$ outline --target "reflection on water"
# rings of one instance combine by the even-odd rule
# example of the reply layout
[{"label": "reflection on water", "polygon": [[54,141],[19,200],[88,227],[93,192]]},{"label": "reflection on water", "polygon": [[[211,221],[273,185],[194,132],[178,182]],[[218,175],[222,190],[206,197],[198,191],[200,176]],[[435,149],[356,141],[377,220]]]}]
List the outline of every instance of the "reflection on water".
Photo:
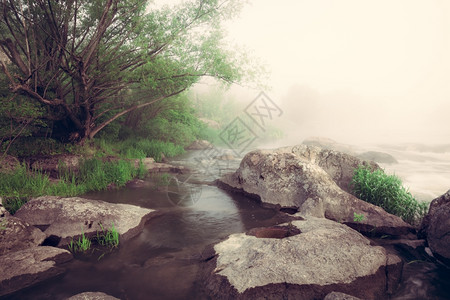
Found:
[{"label": "reflection on water", "polygon": [[403,271],[403,277],[404,281],[391,299],[395,300],[438,299],[450,299],[450,288],[449,284],[450,280],[450,270],[447,269],[429,262],[423,262],[419,261],[408,264],[405,264]]}]

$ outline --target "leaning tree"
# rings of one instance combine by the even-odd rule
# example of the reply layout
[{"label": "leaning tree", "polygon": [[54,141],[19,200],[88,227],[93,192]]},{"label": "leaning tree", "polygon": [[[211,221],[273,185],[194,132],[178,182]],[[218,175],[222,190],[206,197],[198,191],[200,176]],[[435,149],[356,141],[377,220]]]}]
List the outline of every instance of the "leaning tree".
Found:
[{"label": "leaning tree", "polygon": [[7,81],[12,95],[17,95],[39,105],[45,112],[40,117],[52,124],[61,139],[75,141],[81,143],[94,137],[99,131],[122,115],[183,92],[204,76],[211,76],[227,82],[239,81],[244,73],[241,62],[235,54],[224,47],[221,24],[234,15],[240,6],[238,0],[199,0],[182,3],[174,7],[158,7],[144,0],[1,0],[0,47],[8,60],[0,62],[4,77]]}]

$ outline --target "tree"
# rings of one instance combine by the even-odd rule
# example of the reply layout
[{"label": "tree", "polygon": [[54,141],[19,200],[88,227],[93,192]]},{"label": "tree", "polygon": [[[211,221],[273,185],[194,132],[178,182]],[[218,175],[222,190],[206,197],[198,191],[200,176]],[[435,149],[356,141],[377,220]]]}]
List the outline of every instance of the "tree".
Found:
[{"label": "tree", "polygon": [[1,68],[8,80],[11,93],[21,95],[45,108],[44,120],[52,123],[53,133],[64,140],[83,142],[94,137],[99,131],[122,115],[183,92],[204,76],[212,76],[227,82],[240,81],[244,72],[241,63],[222,44],[221,22],[234,15],[239,6],[236,0],[200,0],[184,3],[172,9],[168,7],[147,11],[147,0],[1,0],[0,46],[10,63],[1,62]]}]

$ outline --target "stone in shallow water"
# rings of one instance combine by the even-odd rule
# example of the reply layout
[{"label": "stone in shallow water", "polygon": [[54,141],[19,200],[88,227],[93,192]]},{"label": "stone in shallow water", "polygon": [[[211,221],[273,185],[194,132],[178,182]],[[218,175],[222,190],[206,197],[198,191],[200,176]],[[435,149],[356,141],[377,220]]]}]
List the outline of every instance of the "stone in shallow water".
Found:
[{"label": "stone in shallow water", "polygon": [[72,254],[66,250],[58,248],[42,246],[43,247],[35,247],[8,253],[4,255],[0,256],[0,296],[8,294],[33,285],[59,275],[65,272],[64,264],[72,259]]},{"label": "stone in shallow water", "polygon": [[[373,235],[392,235],[397,236],[406,234],[414,230],[411,226],[398,217],[388,213],[381,208],[361,200],[348,193],[350,180],[356,167],[364,163],[370,165],[373,169],[380,168],[375,164],[370,164],[344,153],[317,148],[312,146],[298,145],[299,146],[281,148],[273,150],[256,150],[248,153],[242,160],[240,166],[235,172],[224,176],[218,180],[219,187],[241,192],[259,199],[264,203],[282,207],[297,208],[300,216],[325,217],[336,221],[343,222],[364,232],[369,232]],[[365,216],[362,221],[354,221],[354,213]]]},{"label": "stone in shallow water", "polygon": [[[346,226],[326,219],[310,217],[306,220],[292,222],[302,233],[281,239],[267,238],[260,238],[242,233],[229,236],[226,240],[214,246],[215,257],[206,261],[201,273],[208,294],[215,299],[254,299],[267,294],[269,299],[293,298],[298,299],[321,299],[333,291],[345,292],[366,299],[378,299],[385,298],[389,292],[388,285],[394,286],[399,280],[395,274],[401,273],[402,263],[399,258],[386,253],[384,248],[370,245],[370,241],[357,232]],[[393,279],[389,278],[392,272]]]},{"label": "stone in shallow water", "polygon": [[20,210],[16,212],[15,216],[27,222],[32,225],[46,227],[44,233],[48,236],[59,237],[60,239],[58,246],[63,246],[69,243],[74,237],[79,236],[83,233],[88,235],[104,229],[110,229],[113,224],[120,236],[121,241],[127,240],[135,236],[142,231],[144,224],[155,214],[154,210],[126,204],[113,204],[102,201],[85,199],[77,197],[69,198],[65,198],[50,196],[46,196],[33,199],[22,206]]}]

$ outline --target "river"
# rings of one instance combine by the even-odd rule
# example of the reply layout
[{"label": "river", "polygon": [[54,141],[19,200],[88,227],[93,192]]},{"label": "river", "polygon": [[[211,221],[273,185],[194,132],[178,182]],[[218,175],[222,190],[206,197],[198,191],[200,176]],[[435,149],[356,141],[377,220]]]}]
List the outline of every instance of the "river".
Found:
[{"label": "river", "polygon": [[[92,199],[97,199],[114,203],[127,203],[158,210],[163,214],[150,220],[146,225],[142,233],[100,259],[94,258],[76,259],[68,265],[68,270],[64,275],[2,299],[65,299],[75,294],[88,291],[103,292],[121,299],[208,299],[202,290],[196,276],[200,263],[202,252],[207,245],[218,242],[233,233],[246,231],[255,227],[269,226],[282,222],[283,214],[261,206],[255,201],[244,196],[227,192],[217,188],[210,181],[224,172],[236,170],[240,160],[222,161],[215,159],[205,159],[199,151],[191,151],[177,158],[173,163],[188,166],[193,173],[163,178],[170,187],[150,186],[142,188],[127,188],[93,193],[83,196]],[[450,278],[448,271],[429,262],[417,262],[405,265],[403,282],[393,299],[450,299],[450,292],[446,286]],[[154,182],[162,181],[160,177],[153,177]]]}]

